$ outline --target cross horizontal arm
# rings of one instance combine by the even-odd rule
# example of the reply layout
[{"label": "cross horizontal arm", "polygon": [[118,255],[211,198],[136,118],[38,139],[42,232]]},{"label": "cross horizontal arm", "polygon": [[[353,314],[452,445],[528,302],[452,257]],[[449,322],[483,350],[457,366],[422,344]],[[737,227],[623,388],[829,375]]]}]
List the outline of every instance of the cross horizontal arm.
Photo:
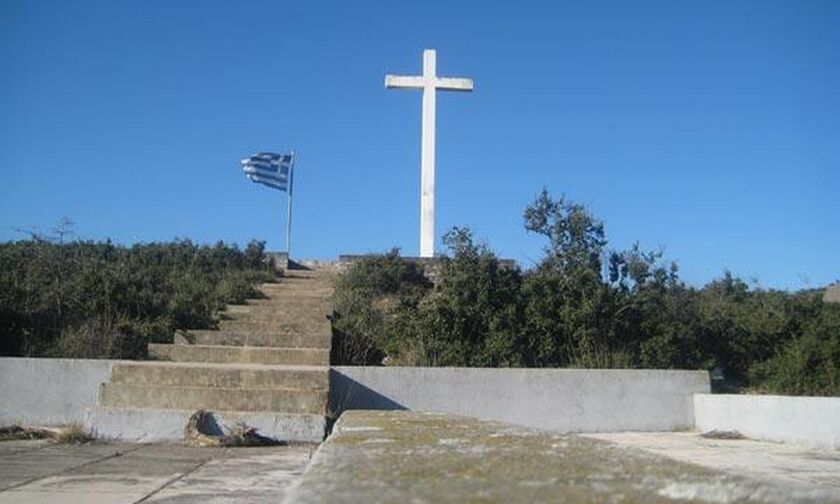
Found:
[{"label": "cross horizontal arm", "polygon": [[468,92],[473,90],[474,87],[472,79],[460,78],[437,78],[435,85],[438,89],[460,91],[464,91]]},{"label": "cross horizontal arm", "polygon": [[425,83],[424,78],[420,76],[385,75],[385,84],[386,88],[413,88],[422,89]]}]

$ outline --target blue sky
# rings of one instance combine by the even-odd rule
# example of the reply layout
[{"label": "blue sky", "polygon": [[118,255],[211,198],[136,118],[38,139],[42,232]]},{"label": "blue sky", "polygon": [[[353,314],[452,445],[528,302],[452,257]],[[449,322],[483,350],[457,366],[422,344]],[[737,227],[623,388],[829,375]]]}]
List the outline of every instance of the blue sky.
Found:
[{"label": "blue sky", "polygon": [[523,230],[522,211],[542,187],[584,203],[605,223],[611,247],[621,249],[638,242],[678,262],[684,279],[699,286],[728,269],[765,287],[794,289],[820,286],[840,278],[840,3],[832,1],[482,2],[41,1],[3,0],[0,13],[0,240],[21,239],[19,228],[51,228],[64,216],[74,220],[77,237],[131,243],[187,237],[200,242],[267,240],[271,249],[283,248],[284,195],[245,180],[238,159],[259,150],[300,151],[295,183],[293,256],[321,259],[400,247],[409,255],[418,253],[419,201],[420,92],[384,90],[384,73],[420,73],[423,48],[437,48],[439,75],[474,78],[476,92],[438,94],[437,187],[438,238],[452,225],[469,226],[499,254],[529,267],[541,258],[544,242]]}]

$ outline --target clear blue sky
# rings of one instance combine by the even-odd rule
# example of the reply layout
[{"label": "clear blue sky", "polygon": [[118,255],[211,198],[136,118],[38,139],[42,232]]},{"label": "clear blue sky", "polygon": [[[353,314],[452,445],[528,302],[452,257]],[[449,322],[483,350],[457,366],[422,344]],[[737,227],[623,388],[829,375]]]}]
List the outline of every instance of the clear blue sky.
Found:
[{"label": "clear blue sky", "polygon": [[247,182],[238,166],[239,158],[257,151],[298,149],[292,250],[296,257],[321,258],[400,247],[409,255],[418,253],[420,92],[384,90],[384,73],[419,73],[423,48],[437,48],[439,74],[474,78],[474,94],[438,94],[437,235],[453,225],[468,225],[498,253],[528,267],[541,257],[543,241],[524,232],[521,212],[542,187],[584,203],[605,222],[611,247],[663,248],[689,282],[700,285],[728,269],[763,286],[793,289],[820,286],[840,278],[840,1],[487,2],[71,1],[4,0],[0,5],[0,239],[24,238],[15,228],[51,228],[63,215],[74,220],[77,237],[131,243],[187,237],[200,242],[266,240],[272,250],[283,247],[284,194]]}]

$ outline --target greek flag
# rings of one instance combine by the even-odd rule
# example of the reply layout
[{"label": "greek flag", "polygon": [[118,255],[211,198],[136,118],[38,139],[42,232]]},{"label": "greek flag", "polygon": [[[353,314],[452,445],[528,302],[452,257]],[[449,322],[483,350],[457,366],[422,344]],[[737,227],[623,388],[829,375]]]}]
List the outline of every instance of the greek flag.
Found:
[{"label": "greek flag", "polygon": [[278,190],[290,192],[291,184],[291,171],[293,163],[293,154],[280,154],[264,152],[253,155],[248,158],[241,160],[242,169],[250,180]]}]

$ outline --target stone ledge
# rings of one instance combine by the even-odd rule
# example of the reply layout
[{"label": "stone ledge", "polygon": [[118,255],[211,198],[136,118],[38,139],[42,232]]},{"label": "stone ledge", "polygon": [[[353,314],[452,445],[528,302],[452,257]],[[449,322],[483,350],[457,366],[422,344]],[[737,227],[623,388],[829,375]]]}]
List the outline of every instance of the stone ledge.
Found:
[{"label": "stone ledge", "polygon": [[621,448],[603,441],[528,429],[495,422],[480,421],[451,415],[409,412],[352,411],[344,414],[337,423],[333,433],[318,450],[300,483],[286,498],[287,503],[356,502],[403,503],[408,502],[670,502],[677,499],[698,502],[777,502],[829,500],[837,496],[824,490],[780,485],[775,483],[748,479],[661,457],[636,449]]},{"label": "stone ledge", "polygon": [[[97,437],[132,442],[142,442],[181,441],[184,437],[184,429],[190,416],[195,411],[128,408],[104,408],[98,407],[90,410],[84,423],[91,427]],[[232,428],[240,422],[257,429],[259,434],[283,441],[316,443],[323,440],[326,428],[326,418],[322,415],[315,415],[261,412],[217,412],[212,412],[220,426]]]}]

